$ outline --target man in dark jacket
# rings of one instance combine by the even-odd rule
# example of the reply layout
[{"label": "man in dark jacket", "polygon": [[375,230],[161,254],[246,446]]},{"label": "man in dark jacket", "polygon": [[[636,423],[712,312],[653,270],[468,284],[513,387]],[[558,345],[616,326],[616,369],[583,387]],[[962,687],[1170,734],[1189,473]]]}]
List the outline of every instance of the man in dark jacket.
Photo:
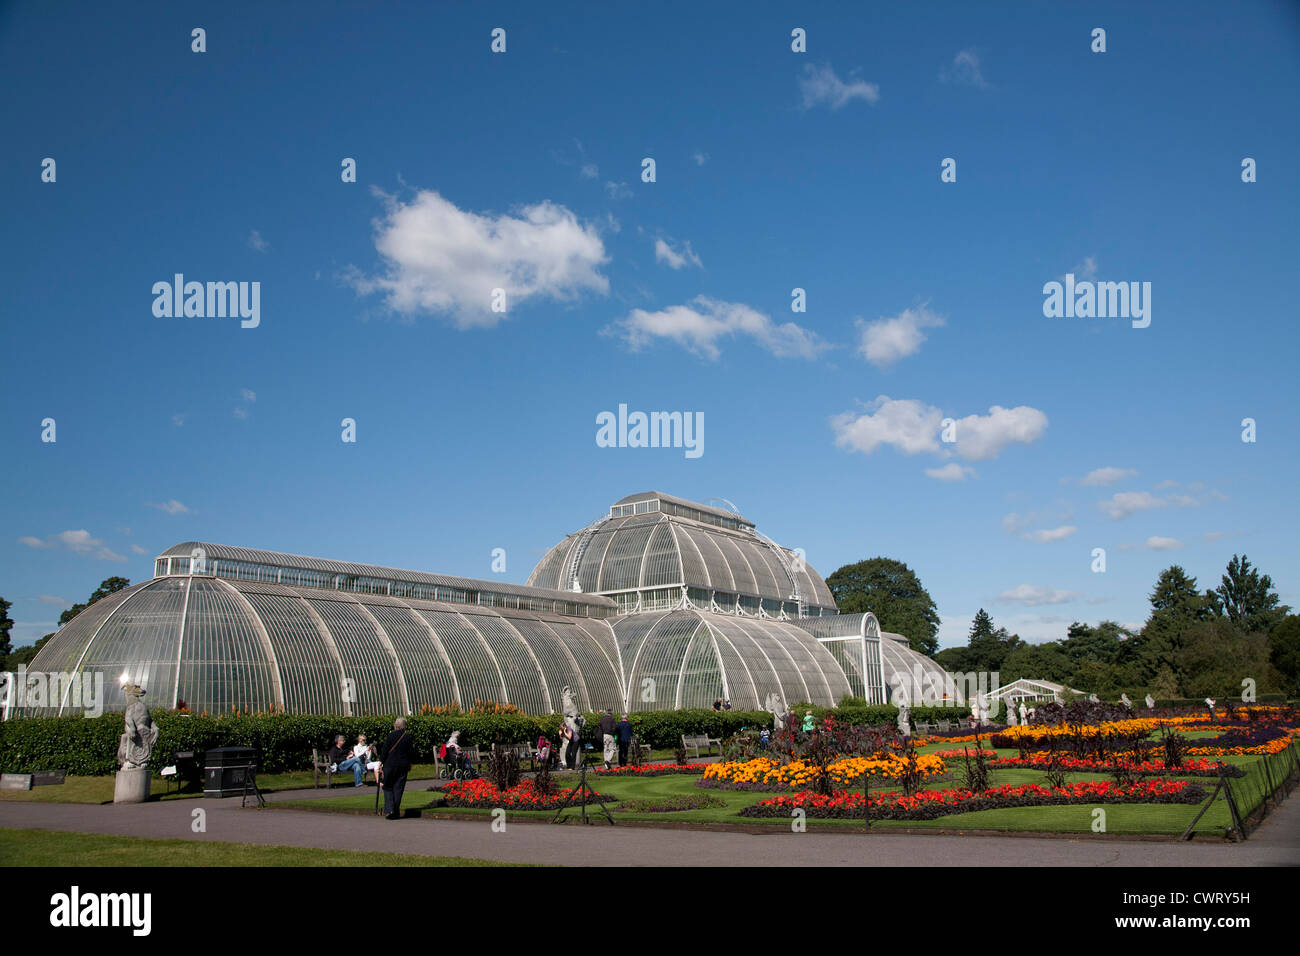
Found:
[{"label": "man in dark jacket", "polygon": [[395,820],[400,818],[402,797],[407,777],[412,765],[414,752],[411,736],[407,730],[407,721],[403,716],[396,719],[393,732],[389,734],[380,749],[380,759],[382,763],[385,813],[387,819]]},{"label": "man in dark jacket", "polygon": [[628,719],[627,714],[623,714],[615,729],[618,751],[618,766],[626,766],[628,751],[633,735],[633,729]]},{"label": "man in dark jacket", "polygon": [[615,753],[615,722],[611,710],[607,708],[603,712],[598,723],[599,732],[602,736],[603,752],[603,767],[608,770],[612,765]]}]

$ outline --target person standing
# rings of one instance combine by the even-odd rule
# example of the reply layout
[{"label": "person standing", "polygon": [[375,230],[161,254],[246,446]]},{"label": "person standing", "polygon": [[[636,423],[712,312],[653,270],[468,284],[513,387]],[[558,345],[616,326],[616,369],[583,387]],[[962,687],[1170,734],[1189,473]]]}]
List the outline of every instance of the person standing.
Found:
[{"label": "person standing", "polygon": [[611,709],[606,708],[602,713],[598,723],[599,730],[602,735],[603,751],[603,767],[608,770],[613,764],[615,758],[616,748],[615,734],[616,724]]},{"label": "person standing", "polygon": [[633,728],[628,719],[628,715],[624,713],[615,728],[618,752],[618,766],[626,766],[629,747],[633,736]]},{"label": "person standing", "polygon": [[407,720],[403,717],[398,717],[395,722],[393,732],[389,734],[380,749],[383,774],[382,781],[386,819],[395,820],[400,818],[402,798],[406,782],[413,760],[413,749],[411,737],[407,730]]}]

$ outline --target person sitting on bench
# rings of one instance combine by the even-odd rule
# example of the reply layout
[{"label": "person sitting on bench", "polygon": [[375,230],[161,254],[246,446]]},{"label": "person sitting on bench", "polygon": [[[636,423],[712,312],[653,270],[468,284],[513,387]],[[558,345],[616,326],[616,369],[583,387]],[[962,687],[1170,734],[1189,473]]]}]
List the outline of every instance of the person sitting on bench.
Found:
[{"label": "person sitting on bench", "polygon": [[346,747],[346,737],[340,734],[336,736],[334,745],[330,750],[329,757],[332,772],[342,773],[351,770],[354,776],[354,786],[361,787],[365,770],[365,762],[356,758],[353,752]]}]

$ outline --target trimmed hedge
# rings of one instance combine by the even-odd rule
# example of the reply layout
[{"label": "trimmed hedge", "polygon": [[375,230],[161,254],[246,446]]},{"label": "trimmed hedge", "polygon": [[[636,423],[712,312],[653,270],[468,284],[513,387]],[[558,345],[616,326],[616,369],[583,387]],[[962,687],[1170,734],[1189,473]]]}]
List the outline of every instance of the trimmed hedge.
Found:
[{"label": "trimmed hedge", "polygon": [[[201,752],[221,746],[248,746],[258,750],[262,772],[271,773],[309,769],[312,748],[327,748],[336,734],[344,734],[350,744],[360,732],[377,744],[392,731],[394,716],[353,717],[274,714],[208,716],[157,710],[151,713],[161,733],[149,766],[156,772],[166,765],[175,751]],[[75,775],[103,775],[117,772],[116,754],[123,725],[122,713],[112,712],[93,718],[78,716],[23,718],[0,722],[0,771],[26,773],[41,770],[64,770]],[[418,759],[431,762],[438,746],[459,728],[463,744],[487,747],[494,743],[534,742],[541,735],[557,741],[561,719],[559,715],[532,716],[509,714],[414,715],[407,718]],[[681,736],[704,735],[726,739],[743,729],[771,727],[771,715],[765,712],[697,710],[637,712],[629,716],[638,740],[660,750],[678,747]],[[838,719],[860,724],[895,723],[898,711],[891,705],[833,709],[799,705],[797,716],[811,708],[819,720],[829,712]],[[955,717],[958,708],[918,707],[912,709],[913,720],[933,720]],[[587,713],[586,738],[599,749],[596,728],[600,714]]]}]

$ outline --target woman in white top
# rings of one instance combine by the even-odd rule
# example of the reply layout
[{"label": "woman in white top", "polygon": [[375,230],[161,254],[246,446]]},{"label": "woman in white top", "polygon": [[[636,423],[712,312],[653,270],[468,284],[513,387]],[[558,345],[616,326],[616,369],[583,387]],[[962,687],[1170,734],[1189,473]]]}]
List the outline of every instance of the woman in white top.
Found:
[{"label": "woman in white top", "polygon": [[360,734],[352,752],[352,756],[363,762],[367,771],[374,772],[376,781],[379,780],[381,764],[377,759],[372,759],[375,755],[372,748],[367,742],[366,735]]}]

